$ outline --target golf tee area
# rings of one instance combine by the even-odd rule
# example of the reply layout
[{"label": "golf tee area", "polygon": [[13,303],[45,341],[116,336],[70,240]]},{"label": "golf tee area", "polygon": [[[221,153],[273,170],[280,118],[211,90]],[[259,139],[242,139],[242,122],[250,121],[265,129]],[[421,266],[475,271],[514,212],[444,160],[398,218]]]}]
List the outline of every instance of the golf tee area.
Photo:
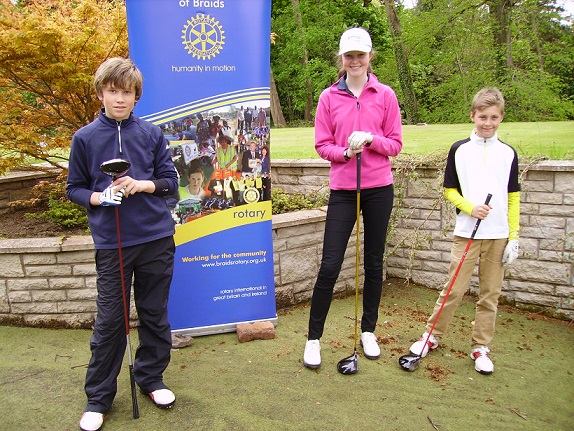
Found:
[{"label": "golf tee area", "polygon": [[[436,291],[389,278],[384,284],[376,334],[381,350],[380,359],[368,360],[358,346],[358,369],[355,375],[343,375],[337,371],[337,361],[353,352],[354,320],[354,295],[333,301],[321,343],[322,365],[316,370],[307,369],[302,363],[309,313],[308,304],[280,311],[274,339],[240,343],[235,333],[195,337],[191,346],[172,351],[171,363],[164,374],[165,383],[176,393],[177,400],[173,409],[161,410],[138,392],[140,419],[133,419],[128,367],[125,362],[118,380],[118,393],[104,423],[103,430],[211,430],[290,430],[466,430],[574,430],[574,378],[572,370],[574,351],[574,324],[501,305],[497,317],[497,331],[491,347],[496,372],[487,376],[477,373],[470,358],[470,336],[474,315],[474,296],[465,296],[440,347],[424,358],[416,372],[405,372],[397,361],[421,335],[428,315],[436,299]],[[46,329],[0,326],[0,402],[2,406],[0,430],[76,430],[86,401],[83,386],[89,357],[90,330]],[[133,348],[137,347],[137,330],[130,334]]]}]

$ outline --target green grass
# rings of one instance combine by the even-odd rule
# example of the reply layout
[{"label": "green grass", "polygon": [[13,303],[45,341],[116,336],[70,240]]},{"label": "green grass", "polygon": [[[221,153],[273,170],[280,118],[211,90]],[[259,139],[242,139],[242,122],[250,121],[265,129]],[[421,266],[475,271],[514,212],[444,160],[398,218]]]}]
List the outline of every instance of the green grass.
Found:
[{"label": "green grass", "polygon": [[[500,139],[513,146],[521,157],[545,156],[550,159],[574,159],[574,147],[572,140],[574,133],[574,121],[556,122],[502,123],[498,131]],[[462,139],[470,134],[473,124],[462,124],[434,125],[417,126],[413,125],[403,126],[403,154],[427,154],[439,151],[447,151],[455,141]],[[314,148],[314,128],[272,128],[271,133],[271,159],[294,159],[319,158]]]},{"label": "green grass", "polygon": [[[275,339],[240,343],[235,333],[196,337],[192,346],[173,351],[170,365],[164,374],[165,381],[177,395],[177,403],[172,410],[158,410],[148,398],[138,394],[141,418],[133,420],[126,361],[118,380],[118,394],[104,424],[103,431],[249,431],[370,430],[433,431],[432,421],[438,430],[565,431],[574,429],[574,376],[571,371],[574,352],[574,328],[568,323],[503,306],[498,309],[496,335],[491,346],[496,369],[490,377],[478,374],[468,356],[476,298],[465,297],[454,318],[441,348],[424,358],[415,372],[409,373],[399,368],[398,359],[420,335],[437,296],[437,291],[404,284],[399,280],[386,280],[376,332],[381,344],[381,358],[372,361],[364,358],[359,346],[359,372],[351,377],[336,372],[336,363],[353,352],[353,318],[354,297],[333,300],[322,340],[322,366],[316,371],[306,369],[302,363],[309,313],[308,304],[279,313]],[[47,431],[75,431],[86,401],[83,390],[86,368],[90,355],[88,330],[57,330],[0,326],[0,404],[2,408],[0,427],[2,431],[40,430]],[[138,346],[136,330],[131,333],[132,347]]]},{"label": "green grass", "polygon": [[[343,376],[336,371],[336,363],[353,352],[353,316],[354,297],[333,300],[321,344],[323,363],[315,372],[302,365],[309,312],[307,304],[279,313],[275,339],[240,343],[235,333],[196,337],[192,346],[172,352],[171,362],[164,375],[165,381],[177,395],[177,403],[172,410],[158,410],[148,398],[138,394],[141,418],[133,420],[126,362],[118,379],[118,394],[104,424],[104,431],[183,430],[209,431],[410,430],[433,430],[430,420],[441,430],[574,430],[574,377],[571,371],[574,348],[574,328],[567,323],[501,305],[498,311],[496,337],[491,346],[496,369],[490,377],[477,374],[468,356],[474,311],[474,298],[466,297],[457,311],[441,348],[424,358],[418,370],[409,373],[400,369],[398,359],[420,335],[437,296],[437,291],[403,284],[400,280],[386,280],[376,332],[381,344],[381,357],[373,361],[364,358],[359,346],[359,372],[353,376]],[[0,373],[2,417],[0,427],[4,431],[38,430],[49,431],[75,431],[86,401],[83,385],[90,354],[88,330],[55,330],[0,326]],[[136,330],[131,333],[132,347],[137,345]]]}]

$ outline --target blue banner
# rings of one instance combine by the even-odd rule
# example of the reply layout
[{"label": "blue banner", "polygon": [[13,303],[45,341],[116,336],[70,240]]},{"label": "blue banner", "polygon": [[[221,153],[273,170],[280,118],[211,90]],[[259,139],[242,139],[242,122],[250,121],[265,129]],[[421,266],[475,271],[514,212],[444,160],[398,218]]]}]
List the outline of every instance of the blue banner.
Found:
[{"label": "blue banner", "polygon": [[130,56],[144,74],[143,96],[136,105],[135,114],[161,127],[169,143],[180,178],[179,193],[167,200],[176,223],[176,259],[168,309],[172,331],[197,335],[235,330],[237,323],[267,320],[276,321],[271,213],[271,183],[269,153],[270,49],[271,0],[126,0]]}]

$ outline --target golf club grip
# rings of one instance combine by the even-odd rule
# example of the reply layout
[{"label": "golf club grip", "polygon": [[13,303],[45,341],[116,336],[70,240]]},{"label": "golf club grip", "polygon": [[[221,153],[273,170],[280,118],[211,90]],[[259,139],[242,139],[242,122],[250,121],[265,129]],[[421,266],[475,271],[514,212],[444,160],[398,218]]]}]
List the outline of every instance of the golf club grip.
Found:
[{"label": "golf club grip", "polygon": [[[478,219],[472,232],[470,238],[471,240],[475,238],[474,237],[482,220],[480,219]],[[488,205],[492,197],[492,194],[489,193],[486,198],[484,205]]]},{"label": "golf club grip", "polygon": [[130,380],[131,388],[132,402],[133,414],[133,418],[137,420],[140,416],[138,403],[137,399],[136,386],[135,378],[133,370],[133,365],[129,365]]}]

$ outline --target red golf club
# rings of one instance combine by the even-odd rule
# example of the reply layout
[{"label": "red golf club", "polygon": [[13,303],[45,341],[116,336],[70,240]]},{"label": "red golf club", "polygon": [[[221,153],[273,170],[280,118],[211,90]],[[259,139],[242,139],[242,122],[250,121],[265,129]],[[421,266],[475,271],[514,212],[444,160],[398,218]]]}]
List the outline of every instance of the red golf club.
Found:
[{"label": "red golf club", "polygon": [[[425,348],[438,321],[454,284],[471,245],[482,219],[478,219],[474,227],[469,240],[464,251],[454,274],[451,280],[443,301],[437,313],[437,315],[422,347],[420,354],[415,354],[411,353],[407,355],[404,355],[399,358],[399,364],[405,371],[412,371],[417,370]],[[491,199],[492,195],[488,194],[484,205],[488,205]]]},{"label": "red golf club", "polygon": [[[133,419],[139,418],[139,408],[137,400],[135,378],[133,370],[133,365],[131,347],[129,335],[130,330],[129,323],[129,310],[126,291],[120,231],[119,206],[115,206],[115,214],[119,261],[122,294],[124,313],[124,318],[126,337],[130,380],[133,412]],[[125,174],[130,169],[130,163],[122,159],[113,159],[100,164],[100,171],[112,177],[112,181]]]}]

